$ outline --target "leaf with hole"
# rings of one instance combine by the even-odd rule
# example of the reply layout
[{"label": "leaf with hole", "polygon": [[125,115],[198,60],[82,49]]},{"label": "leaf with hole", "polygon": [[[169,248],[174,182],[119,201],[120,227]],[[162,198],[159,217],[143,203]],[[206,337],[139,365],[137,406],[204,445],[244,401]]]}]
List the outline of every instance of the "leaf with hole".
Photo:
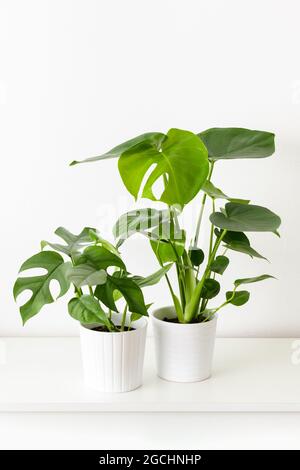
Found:
[{"label": "leaf with hole", "polygon": [[198,135],[207,148],[210,160],[218,160],[222,159],[226,160],[230,159],[259,158],[267,157],[273,154],[275,150],[274,138],[274,134],[270,132],[240,128],[212,128],[198,134]]},{"label": "leaf with hole", "polygon": [[218,212],[211,213],[210,220],[212,224],[222,229],[239,232],[271,232],[275,233],[280,225],[281,221],[279,217],[267,208],[261,206],[232,203],[226,203],[225,209],[226,213]]},{"label": "leaf with hole", "polygon": [[54,233],[61,238],[65,243],[65,245],[57,243],[53,243],[43,240],[41,243],[42,250],[47,245],[53,249],[57,251],[61,252],[71,257],[76,259],[80,254],[83,249],[88,246],[94,244],[90,235],[90,230],[94,231],[96,230],[89,227],[85,227],[78,235],[73,234],[69,231],[63,227],[58,227]]},{"label": "leaf with hole", "polygon": [[26,260],[22,265],[19,272],[25,271],[29,269],[38,268],[46,269],[47,273],[42,275],[26,277],[19,277],[15,282],[13,291],[15,300],[23,291],[30,290],[32,294],[29,300],[25,304],[20,307],[20,312],[24,325],[28,319],[29,319],[38,313],[45,304],[53,303],[55,299],[53,297],[51,293],[50,286],[51,281],[55,280],[59,283],[60,289],[59,297],[63,296],[68,290],[70,286],[70,283],[68,279],[68,272],[71,266],[69,262],[66,263],[60,254],[52,251],[43,251]]}]

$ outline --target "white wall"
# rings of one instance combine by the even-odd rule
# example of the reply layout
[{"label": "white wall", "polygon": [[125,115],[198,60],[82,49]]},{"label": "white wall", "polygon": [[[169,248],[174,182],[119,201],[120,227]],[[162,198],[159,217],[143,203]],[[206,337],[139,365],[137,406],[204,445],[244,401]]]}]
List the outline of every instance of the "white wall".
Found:
[{"label": "white wall", "polygon": [[[253,261],[242,255],[233,256],[225,287],[236,277],[272,272],[279,280],[253,285],[251,301],[243,308],[229,308],[222,313],[219,324],[219,334],[225,336],[300,336],[300,314],[297,302],[299,279],[299,251],[298,246],[299,214],[298,189],[300,146],[299,138],[300,102],[299,22],[300,4],[297,0],[223,0],[79,0],[26,0],[0,0],[0,77],[1,133],[0,144],[1,166],[1,298],[0,335],[77,335],[77,324],[68,317],[65,300],[49,306],[23,328],[11,292],[20,262],[39,250],[40,239],[53,239],[52,232],[60,224],[76,232],[85,225],[108,225],[102,211],[107,210],[112,218],[133,205],[120,180],[115,161],[69,168],[67,162],[100,153],[129,138],[145,131],[165,131],[172,126],[197,131],[216,126],[238,126],[274,131],[277,136],[277,153],[271,159],[224,162],[217,165],[216,181],[223,189],[234,196],[249,197],[255,202],[269,207],[282,216],[281,240],[269,235],[252,236],[253,245],[272,261],[271,265],[262,261]],[[143,239],[125,245],[124,254],[131,270],[142,274],[156,269],[155,259]],[[148,291],[147,298],[156,297],[158,305],[169,301],[166,285]]]}]

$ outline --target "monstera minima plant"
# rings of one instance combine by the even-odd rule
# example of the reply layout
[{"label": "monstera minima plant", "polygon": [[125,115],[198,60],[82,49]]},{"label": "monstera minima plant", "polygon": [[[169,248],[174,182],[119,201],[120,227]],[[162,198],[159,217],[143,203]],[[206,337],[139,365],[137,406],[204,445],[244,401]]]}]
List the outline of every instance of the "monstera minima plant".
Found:
[{"label": "monstera minima plant", "polygon": [[[126,142],[99,156],[86,159],[84,162],[93,162],[117,157],[119,171],[125,186],[135,199],[144,198],[165,203],[166,209],[147,208],[129,212],[121,216],[114,227],[118,247],[130,236],[138,231],[147,237],[162,269],[173,263],[176,269],[178,289],[173,286],[167,272],[164,273],[168,284],[176,313],[176,321],[182,324],[209,321],[222,308],[227,305],[241,306],[248,301],[250,293],[241,286],[273,277],[267,274],[236,279],[231,291],[226,292],[225,297],[221,304],[210,307],[209,302],[220,293],[220,280],[230,262],[229,255],[230,251],[239,252],[252,258],[265,259],[251,244],[248,234],[252,232],[269,232],[278,236],[280,218],[269,209],[253,204],[248,200],[230,197],[212,182],[213,173],[219,161],[252,158],[258,159],[270,156],[274,153],[274,133],[240,128],[212,128],[196,134],[186,130],[172,129],[165,134],[156,132],[143,134]],[[180,212],[200,193],[202,193],[199,209],[199,215],[195,224],[193,237],[188,242],[185,230],[180,227]],[[208,249],[206,253],[199,244],[199,238],[205,206],[209,199],[211,205]],[[160,180],[163,185],[160,194],[156,195],[155,188]],[[74,161],[71,165],[81,163]]]},{"label": "monstera minima plant", "polygon": [[[141,288],[157,283],[160,279],[169,269],[171,265],[167,265],[148,277],[134,276],[128,272],[118,250],[109,242],[101,237],[95,228],[85,227],[78,236],[60,226],[54,233],[65,243],[54,243],[45,241],[41,243],[42,250],[25,261],[20,268],[20,272],[24,274],[28,270],[39,268],[45,270],[44,274],[33,276],[24,275],[17,278],[14,287],[14,295],[15,299],[26,290],[31,292],[30,298],[20,307],[20,313],[24,324],[31,318],[40,312],[44,305],[55,302],[51,290],[51,282],[56,281],[59,285],[59,298],[67,293],[71,285],[73,286],[73,296],[68,303],[68,311],[71,317],[85,325],[92,324],[101,325],[102,331],[115,332],[124,331],[127,312],[131,314],[131,321],[148,314],[148,307],[145,303]],[[120,312],[116,302],[122,298],[124,307],[120,313],[121,321],[116,324],[112,318],[112,312]],[[52,249],[44,249],[48,246]]]}]

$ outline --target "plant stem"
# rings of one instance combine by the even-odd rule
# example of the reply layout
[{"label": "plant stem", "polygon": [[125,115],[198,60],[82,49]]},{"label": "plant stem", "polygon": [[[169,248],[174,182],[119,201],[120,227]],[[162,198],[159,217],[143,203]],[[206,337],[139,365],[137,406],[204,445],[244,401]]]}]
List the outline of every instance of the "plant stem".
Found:
[{"label": "plant stem", "polygon": [[[193,242],[193,246],[197,247],[198,245],[199,236],[201,224],[203,216],[205,204],[207,196],[207,195],[208,194],[204,193],[202,200],[201,206],[197,222],[195,234]],[[209,172],[207,179],[207,181],[210,181],[212,174],[214,166],[214,162],[211,162],[211,164]]]},{"label": "plant stem", "polygon": [[214,260],[215,256],[224,236],[228,230],[225,229],[217,239],[215,243],[214,247],[208,261],[207,265],[200,282],[197,285],[193,297],[191,301],[188,305],[185,311],[185,322],[187,323],[191,322],[195,315],[196,315],[199,308],[199,304],[201,296],[202,289],[205,281],[210,273],[210,266]]},{"label": "plant stem", "polygon": [[91,286],[87,286],[89,287],[89,291],[91,296],[94,296],[94,294],[93,290]]},{"label": "plant stem", "polygon": [[126,317],[127,313],[127,309],[128,307],[126,303],[122,317],[121,327],[120,331],[123,332],[125,327]]}]

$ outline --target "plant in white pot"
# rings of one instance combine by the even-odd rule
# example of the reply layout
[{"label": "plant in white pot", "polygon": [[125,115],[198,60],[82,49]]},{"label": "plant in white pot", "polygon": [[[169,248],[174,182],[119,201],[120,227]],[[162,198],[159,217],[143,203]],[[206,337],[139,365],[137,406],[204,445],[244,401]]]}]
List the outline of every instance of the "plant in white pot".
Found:
[{"label": "plant in white pot", "polygon": [[[67,293],[72,284],[75,293],[68,303],[68,313],[76,320],[80,321],[80,335],[85,382],[89,386],[100,391],[115,392],[123,392],[132,390],[141,386],[147,323],[148,307],[145,303],[141,287],[157,283],[170,266],[166,266],[147,278],[130,275],[117,249],[110,243],[102,238],[96,230],[86,226],[78,236],[60,226],[55,232],[65,243],[42,242],[42,251],[32,256],[23,263],[20,269],[21,273],[37,268],[45,270],[45,274],[18,277],[14,286],[14,295],[15,299],[25,291],[31,291],[30,298],[19,309],[24,324],[41,310],[44,305],[54,302],[51,283],[55,280],[59,285],[59,298]],[[123,308],[120,314],[116,302],[123,298]],[[43,250],[48,245],[52,250]]]},{"label": "plant in white pot", "polygon": [[[228,255],[231,251],[239,252],[254,258],[265,258],[252,247],[246,232],[270,232],[277,235],[281,219],[267,208],[251,204],[246,200],[228,197],[223,191],[213,185],[211,179],[216,162],[240,158],[263,158],[274,154],[274,133],[238,128],[212,128],[198,134],[172,128],[167,134],[155,133],[144,134],[122,144],[103,155],[85,160],[94,161],[117,157],[120,174],[127,189],[135,198],[139,196],[167,204],[166,210],[142,209],[125,214],[117,221],[114,230],[119,246],[133,233],[140,232],[147,236],[161,267],[174,263],[177,276],[177,292],[166,272],[165,276],[174,306],[154,310],[153,317],[158,375],[165,379],[177,381],[199,381],[210,377],[216,327],[217,313],[227,305],[242,306],[249,300],[250,293],[241,286],[273,277],[267,274],[235,280],[231,291],[226,292],[224,300],[211,307],[211,300],[220,293],[220,280],[230,261]],[[180,212],[201,190],[202,194],[198,217],[195,224],[195,233],[188,244],[186,240],[186,232],[180,228],[179,220]],[[205,206],[209,199],[211,203],[210,224],[207,252],[199,244],[199,237]],[[161,196],[155,197],[155,186],[160,178],[163,182]],[[225,200],[225,206],[218,209],[217,203]]]}]

